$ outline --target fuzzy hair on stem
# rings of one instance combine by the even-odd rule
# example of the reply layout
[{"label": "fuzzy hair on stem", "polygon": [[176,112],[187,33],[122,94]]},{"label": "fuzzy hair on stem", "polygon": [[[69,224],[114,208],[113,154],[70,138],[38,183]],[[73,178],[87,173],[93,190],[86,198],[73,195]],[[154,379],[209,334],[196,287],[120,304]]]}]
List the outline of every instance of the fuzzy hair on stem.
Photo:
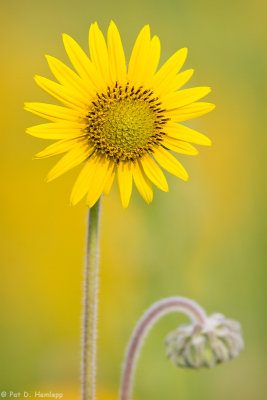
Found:
[{"label": "fuzzy hair on stem", "polygon": [[100,198],[97,203],[88,211],[88,225],[87,236],[86,255],[85,266],[84,289],[84,301],[82,323],[83,327],[82,334],[82,364],[81,369],[82,391],[82,400],[94,400],[95,398],[96,361],[96,352],[97,348],[96,344],[97,338],[97,326],[98,304],[98,276],[99,254],[98,248],[99,246],[99,226],[100,204]]}]

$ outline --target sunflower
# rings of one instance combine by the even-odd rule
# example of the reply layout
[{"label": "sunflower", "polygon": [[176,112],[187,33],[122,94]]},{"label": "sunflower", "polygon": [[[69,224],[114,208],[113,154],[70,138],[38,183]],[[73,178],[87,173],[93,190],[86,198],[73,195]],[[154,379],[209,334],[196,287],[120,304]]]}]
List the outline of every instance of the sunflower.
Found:
[{"label": "sunflower", "polygon": [[160,55],[160,42],[157,36],[151,38],[149,25],[144,26],[136,39],[127,69],[124,52],[119,32],[114,22],[110,23],[106,41],[96,22],[91,25],[89,32],[89,41],[90,59],[71,36],[63,34],[64,47],[76,72],[54,57],[46,56],[50,68],[58,83],[40,76],[35,76],[36,83],[44,90],[64,105],[58,105],[33,102],[25,104],[25,109],[51,122],[27,128],[27,133],[39,138],[58,140],[35,156],[41,158],[66,153],[57,163],[48,174],[47,181],[51,181],[79,164],[83,165],[71,194],[71,203],[76,205],[86,194],[88,207],[92,207],[103,193],[108,194],[112,186],[116,173],[123,208],[127,208],[131,196],[133,180],[141,195],[148,204],[153,198],[153,184],[163,191],[168,192],[168,184],[160,166],[185,182],[188,178],[188,173],[170,151],[183,154],[196,155],[199,151],[190,143],[209,146],[211,141],[200,133],[179,123],[205,114],[214,108],[214,104],[197,101],[211,92],[209,87],[198,87],[179,90],[191,77],[193,73],[192,68],[179,73],[185,61],[188,49],[180,49],[157,71]]}]

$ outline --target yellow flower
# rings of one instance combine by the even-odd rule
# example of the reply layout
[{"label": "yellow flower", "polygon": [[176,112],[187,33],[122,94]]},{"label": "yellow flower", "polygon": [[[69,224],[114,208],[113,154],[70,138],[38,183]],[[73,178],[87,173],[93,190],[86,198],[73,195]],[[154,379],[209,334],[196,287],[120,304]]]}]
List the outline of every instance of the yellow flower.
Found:
[{"label": "yellow flower", "polygon": [[59,140],[35,156],[39,158],[66,153],[52,169],[46,180],[51,181],[77,165],[84,164],[71,193],[71,203],[76,205],[86,194],[88,207],[92,207],[102,194],[109,194],[116,173],[123,207],[127,208],[131,196],[133,179],[138,190],[147,203],[151,203],[153,196],[152,184],[164,191],[168,192],[168,184],[160,166],[169,172],[186,181],[189,176],[184,168],[169,150],[183,154],[194,155],[199,153],[190,143],[202,145],[211,145],[210,140],[206,136],[178,123],[203,115],[215,108],[212,103],[196,102],[210,92],[210,87],[201,87],[179,90],[192,76],[193,70],[180,71],[186,59],[187,49],[178,50],[156,73],[160,56],[160,42],[158,36],[150,37],[150,29],[147,24],[139,34],[133,48],[128,67],[126,65],[125,57],[119,33],[115,24],[111,21],[107,35],[107,43],[97,24],[92,24],[89,31],[89,39],[90,59],[80,47],[70,36],[63,34],[63,40],[66,51],[76,72],[54,57],[46,56],[48,63],[58,83],[40,76],[35,77],[37,84],[44,90],[62,103],[64,107],[58,105],[39,103],[25,103],[25,109],[52,122],[27,128],[28,133],[39,138]]}]

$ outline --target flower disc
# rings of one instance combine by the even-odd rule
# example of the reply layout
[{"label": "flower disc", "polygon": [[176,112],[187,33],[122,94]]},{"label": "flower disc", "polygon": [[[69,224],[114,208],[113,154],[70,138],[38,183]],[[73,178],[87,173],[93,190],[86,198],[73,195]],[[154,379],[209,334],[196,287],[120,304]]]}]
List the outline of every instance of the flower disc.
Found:
[{"label": "flower disc", "polygon": [[95,148],[108,158],[113,160],[118,163],[122,161],[129,160],[133,161],[139,159],[144,153],[153,151],[153,146],[157,145],[165,134],[161,131],[165,122],[162,117],[162,111],[159,107],[158,99],[153,98],[153,93],[143,89],[142,87],[129,89],[129,83],[125,87],[119,86],[116,83],[115,88],[108,90],[106,94],[97,95],[97,100],[93,101],[92,106],[87,116],[87,127],[88,137]]}]

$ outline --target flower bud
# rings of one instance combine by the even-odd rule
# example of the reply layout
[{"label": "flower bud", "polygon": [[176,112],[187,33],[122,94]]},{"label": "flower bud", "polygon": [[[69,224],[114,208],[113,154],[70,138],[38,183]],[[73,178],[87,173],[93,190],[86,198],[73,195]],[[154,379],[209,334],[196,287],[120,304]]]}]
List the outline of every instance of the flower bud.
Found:
[{"label": "flower bud", "polygon": [[195,368],[206,367],[211,368],[220,363],[225,362],[233,358],[237,357],[244,346],[240,324],[236,321],[227,319],[221,314],[216,313],[206,318],[205,324],[192,324],[182,325],[168,335],[165,342],[167,349],[167,357],[171,359],[176,366],[187,368]]}]

